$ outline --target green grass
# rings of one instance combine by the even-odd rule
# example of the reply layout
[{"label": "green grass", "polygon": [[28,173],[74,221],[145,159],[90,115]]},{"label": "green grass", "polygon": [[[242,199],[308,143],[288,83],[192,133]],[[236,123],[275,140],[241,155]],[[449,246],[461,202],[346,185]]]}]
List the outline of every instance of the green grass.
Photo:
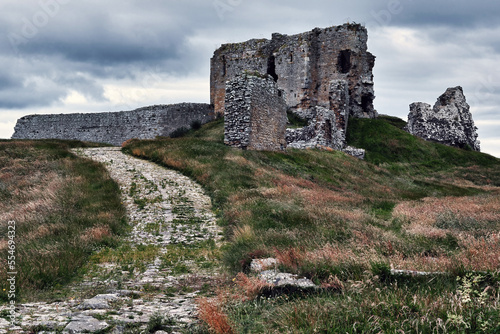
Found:
[{"label": "green grass", "polygon": [[[482,302],[490,297],[480,296],[485,283],[472,284],[468,287],[473,278],[466,278],[457,282],[453,279],[446,279],[437,280],[433,277],[419,279],[420,289],[409,287],[403,282],[388,284],[380,283],[377,279],[367,278],[363,281],[349,283],[343,294],[325,292],[318,295],[307,296],[284,296],[276,298],[261,297],[250,303],[231,305],[226,309],[237,333],[276,333],[280,332],[295,333],[416,333],[448,332],[453,333],[494,333],[500,330],[500,316],[497,309],[491,304]],[[454,304],[465,297],[464,286],[470,299],[462,308]]]},{"label": "green grass", "polygon": [[399,169],[414,171],[423,170],[429,173],[456,167],[478,166],[487,168],[498,166],[498,159],[487,154],[463,150],[425,141],[401,130],[404,122],[396,118],[384,116],[374,120],[362,119],[353,119],[349,121],[347,140],[349,145],[361,148],[367,149],[366,161],[379,165],[388,164],[393,172]]},{"label": "green grass", "polygon": [[[490,294],[484,304],[477,300],[478,286],[474,293],[477,301],[461,308],[448,300],[460,297],[460,284],[455,280],[476,268],[492,271],[492,267],[486,258],[471,258],[480,247],[491,248],[493,258],[499,251],[486,238],[500,229],[500,220],[488,218],[488,210],[498,218],[499,205],[500,165],[498,159],[485,154],[457,149],[423,141],[403,131],[404,121],[387,115],[376,120],[349,120],[348,144],[368,150],[366,161],[361,161],[341,153],[317,150],[290,150],[283,152],[240,151],[223,145],[223,120],[212,122],[180,138],[130,142],[123,151],[173,168],[198,181],[209,193],[229,243],[224,247],[222,257],[230,274],[248,270],[251,259],[273,256],[281,259],[280,269],[306,276],[318,283],[328,285],[331,280],[340,280],[344,286],[343,293],[285,296],[278,298],[260,298],[245,302],[229,301],[224,309],[237,333],[274,332],[309,333],[316,332],[395,332],[399,329],[410,332],[426,332],[439,331],[440,326],[452,332],[489,330],[498,329],[498,314],[494,312],[498,298],[498,277],[488,280]],[[433,223],[436,235],[430,236],[411,230],[419,222],[409,217],[396,215],[400,206],[407,203],[424,207],[432,198],[450,204],[454,214],[446,215],[444,209],[429,207],[439,213]],[[449,274],[441,277],[394,277],[386,272],[393,262],[419,267],[420,262]],[[476,203],[475,213],[463,213],[453,205],[454,198],[467,198]],[[448,263],[432,265],[431,258]],[[469,244],[461,240],[465,236],[472,238]]]},{"label": "green grass", "polygon": [[[102,165],[76,157],[70,152],[68,148],[89,146],[81,142],[69,141],[43,140],[45,141],[0,141],[0,185],[3,190],[0,196],[1,208],[5,218],[16,221],[16,283],[18,301],[36,299],[39,294],[61,288],[81,274],[80,270],[94,251],[102,247],[115,246],[120,243],[119,237],[124,234],[126,227],[125,211],[120,202],[119,188],[111,179]],[[3,269],[0,274],[0,300],[7,301],[5,272]],[[0,227],[1,241],[6,240],[7,222],[2,220]],[[7,255],[7,249],[2,248],[0,253],[3,268]]]},{"label": "green grass", "polygon": [[[221,252],[212,241],[191,245],[172,245],[161,258],[163,267],[178,275],[192,272],[191,264],[210,270],[223,261],[229,275],[248,271],[252,259],[272,256],[280,259],[279,269],[305,276],[326,288],[317,293],[290,293],[277,297],[261,294],[256,298],[243,298],[245,287],[233,286],[230,278],[223,288],[221,310],[228,318],[235,332],[346,333],[410,332],[467,333],[500,331],[498,311],[500,252],[497,234],[500,229],[500,164],[498,159],[485,154],[457,149],[423,141],[403,131],[404,121],[385,115],[376,120],[349,120],[348,143],[367,150],[366,160],[362,161],[335,151],[309,150],[289,150],[285,152],[242,151],[223,145],[223,119],[189,131],[181,137],[129,142],[123,151],[177,170],[199,182],[210,196],[227,241]],[[18,221],[23,241],[19,247],[25,267],[21,273],[23,297],[27,298],[39,291],[63,286],[77,275],[82,263],[118,262],[121,270],[131,271],[159,255],[157,247],[119,245],[118,237],[124,230],[124,210],[119,202],[118,187],[109,179],[102,166],[74,157],[66,149],[83,144],[56,141],[24,142],[1,141],[0,146],[0,193],[2,209]],[[194,223],[191,206],[180,199],[173,205],[181,223]],[[390,275],[391,264],[398,268],[444,272],[427,276]],[[144,207],[150,202],[141,199],[139,189],[132,187],[129,194]],[[34,215],[26,215],[15,203],[32,204]],[[152,328],[163,322],[157,319],[151,322]],[[149,228],[154,232],[158,227],[153,223]]]}]

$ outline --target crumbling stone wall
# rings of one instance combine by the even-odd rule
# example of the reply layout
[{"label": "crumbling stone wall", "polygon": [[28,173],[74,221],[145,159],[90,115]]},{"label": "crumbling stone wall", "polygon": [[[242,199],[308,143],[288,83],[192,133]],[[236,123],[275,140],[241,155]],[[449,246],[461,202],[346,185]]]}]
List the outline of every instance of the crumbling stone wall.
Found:
[{"label": "crumbling stone wall", "polygon": [[345,143],[345,134],[334,126],[337,122],[336,112],[322,107],[315,107],[309,110],[307,117],[310,123],[306,126],[299,129],[287,129],[286,134],[286,138],[288,147],[301,149],[310,148],[314,148],[323,146],[332,148],[336,150],[343,150]]},{"label": "crumbling stone wall", "polygon": [[[215,53],[211,61],[211,101],[217,113],[223,114],[224,110],[226,81],[231,80],[245,70],[255,71],[270,74],[283,91],[288,107],[295,111],[307,110],[317,106],[337,111],[334,97],[339,91],[331,82],[340,80],[347,83],[349,99],[347,109],[351,117],[375,118],[377,114],[373,106],[374,95],[372,70],[374,65],[375,57],[367,51],[367,30],[359,24],[345,24],[345,25],[321,29],[317,28],[312,31],[292,36],[273,34],[271,40],[263,39],[255,39],[242,43],[222,45]],[[342,122],[338,116],[338,121]]]},{"label": "crumbling stone wall", "polygon": [[475,151],[480,151],[480,143],[477,139],[478,135],[470,110],[470,106],[467,104],[462,87],[458,86],[453,88],[448,88],[444,94],[440,96],[433,107],[426,103],[418,102],[410,105],[410,112],[408,118],[408,123],[405,130],[414,135],[426,140],[461,148],[469,148]]},{"label": "crumbling stone wall", "polygon": [[214,119],[213,108],[207,104],[182,103],[171,105],[157,105],[138,109],[131,111],[96,113],[86,113],[50,115],[31,115],[20,118],[17,122],[13,139],[73,139],[85,141],[106,143],[114,145],[120,145],[125,141],[132,138],[145,139],[153,139],[157,136],[167,136],[177,129],[184,127],[189,128],[194,121],[205,123]]},{"label": "crumbling stone wall", "polygon": [[228,145],[244,149],[267,150],[282,150],[286,148],[285,132],[287,124],[287,106],[282,93],[278,88],[272,77],[255,73],[243,72],[227,83],[225,98],[225,133],[224,142]]}]

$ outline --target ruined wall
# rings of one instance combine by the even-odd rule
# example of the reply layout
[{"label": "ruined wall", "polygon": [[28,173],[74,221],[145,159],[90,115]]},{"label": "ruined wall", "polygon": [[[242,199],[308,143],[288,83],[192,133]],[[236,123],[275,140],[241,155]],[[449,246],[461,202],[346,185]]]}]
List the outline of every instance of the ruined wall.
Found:
[{"label": "ruined wall", "polygon": [[374,65],[375,57],[367,51],[367,30],[359,24],[347,24],[341,26],[319,29],[292,36],[273,34],[271,39],[251,40],[243,43],[222,45],[215,53],[211,61],[211,103],[215,105],[215,113],[224,113],[225,83],[233,78],[244,70],[270,74],[284,92],[287,105],[294,110],[303,110],[318,106],[333,110],[331,103],[332,87],[332,80],[343,80],[347,82],[349,97],[349,115],[355,117],[377,117],[373,105],[374,94],[372,69]]},{"label": "ruined wall", "polygon": [[17,122],[13,139],[73,139],[85,141],[108,143],[114,145],[120,145],[125,141],[132,138],[145,139],[153,139],[157,136],[167,136],[177,129],[183,127],[189,127],[193,121],[199,121],[205,123],[214,119],[213,108],[207,104],[182,103],[171,105],[157,105],[138,109],[131,111],[96,113],[88,113],[49,115],[31,115],[20,118]]},{"label": "ruined wall", "polygon": [[255,73],[243,72],[227,83],[225,98],[225,133],[224,142],[228,145],[244,149],[265,150],[283,150],[286,146],[285,134],[287,122],[287,106],[282,94],[271,77]]},{"label": "ruined wall", "polygon": [[300,149],[322,147],[329,147],[338,150],[342,150],[345,146],[345,134],[334,126],[337,122],[336,116],[334,111],[321,107],[315,107],[309,110],[311,114],[308,126],[298,129],[287,129],[286,134],[286,138],[288,147]]},{"label": "ruined wall", "polygon": [[418,102],[410,105],[410,112],[408,118],[408,123],[405,130],[414,135],[426,140],[461,148],[469,148],[475,151],[480,151],[480,143],[477,139],[478,135],[470,110],[470,106],[467,104],[462,87],[458,86],[453,88],[448,88],[445,93],[440,96],[433,107],[426,103]]}]

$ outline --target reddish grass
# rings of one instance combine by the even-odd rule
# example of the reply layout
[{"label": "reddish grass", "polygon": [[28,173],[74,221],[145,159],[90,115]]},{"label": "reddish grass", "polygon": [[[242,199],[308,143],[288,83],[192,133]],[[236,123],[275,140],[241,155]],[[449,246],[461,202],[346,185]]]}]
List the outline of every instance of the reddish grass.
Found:
[{"label": "reddish grass", "polygon": [[500,233],[492,233],[488,235],[477,239],[469,235],[463,235],[459,236],[459,244],[464,248],[457,257],[457,259],[466,269],[480,271],[488,270],[495,271],[500,269]]},{"label": "reddish grass", "polygon": [[439,198],[431,197],[425,198],[420,202],[404,202],[399,204],[394,208],[393,215],[406,217],[412,222],[418,223],[420,225],[432,226],[435,222],[437,217],[441,214],[449,212],[455,214],[459,218],[471,218],[478,221],[500,221],[500,196],[493,195],[487,196],[461,197],[447,197]]},{"label": "reddish grass", "polygon": [[80,237],[81,242],[88,243],[99,242],[106,238],[110,237],[111,235],[111,231],[109,227],[110,226],[96,226],[98,227],[93,227],[86,230]]},{"label": "reddish grass", "polygon": [[221,305],[221,301],[217,298],[201,298],[197,299],[198,309],[198,318],[208,325],[210,331],[217,334],[229,334],[234,333],[233,327],[230,323],[228,317],[222,309]]},{"label": "reddish grass", "polygon": [[234,280],[236,284],[243,292],[247,300],[251,300],[258,296],[264,289],[270,287],[270,285],[255,277],[248,277],[246,274],[239,272]]},{"label": "reddish grass", "polygon": [[410,226],[406,229],[410,232],[416,234],[422,234],[431,237],[436,235],[441,236],[443,232],[440,232],[434,228],[434,224],[436,223],[440,216],[452,213],[458,220],[474,220],[480,222],[489,222],[500,221],[500,196],[493,194],[480,196],[465,197],[426,198],[419,202],[404,202],[397,205],[393,212],[393,216],[407,218],[410,222]]},{"label": "reddish grass", "polygon": [[305,252],[298,248],[290,248],[286,250],[280,250],[275,247],[275,255],[279,262],[280,263],[293,270],[296,271],[303,262],[306,256]]}]

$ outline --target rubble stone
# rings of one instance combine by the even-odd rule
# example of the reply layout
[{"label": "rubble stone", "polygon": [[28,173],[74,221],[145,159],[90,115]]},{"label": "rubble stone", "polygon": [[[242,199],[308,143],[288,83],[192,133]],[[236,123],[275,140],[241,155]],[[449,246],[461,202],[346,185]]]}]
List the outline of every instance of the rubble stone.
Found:
[{"label": "rubble stone", "polygon": [[433,107],[426,103],[418,102],[410,105],[410,112],[408,118],[408,123],[405,130],[414,135],[426,140],[460,148],[468,148],[476,151],[480,151],[480,143],[477,139],[477,128],[474,123],[470,110],[470,106],[467,104],[462,87],[458,86],[453,88],[448,88],[444,94],[440,96]]},{"label": "rubble stone", "polygon": [[336,150],[342,150],[345,146],[345,133],[343,130],[336,127],[337,121],[337,116],[335,111],[320,107],[315,107],[310,109],[307,117],[310,118],[309,125],[299,129],[287,129],[286,136],[288,147],[301,149],[308,148],[314,148],[320,146],[324,146],[332,148]]}]

